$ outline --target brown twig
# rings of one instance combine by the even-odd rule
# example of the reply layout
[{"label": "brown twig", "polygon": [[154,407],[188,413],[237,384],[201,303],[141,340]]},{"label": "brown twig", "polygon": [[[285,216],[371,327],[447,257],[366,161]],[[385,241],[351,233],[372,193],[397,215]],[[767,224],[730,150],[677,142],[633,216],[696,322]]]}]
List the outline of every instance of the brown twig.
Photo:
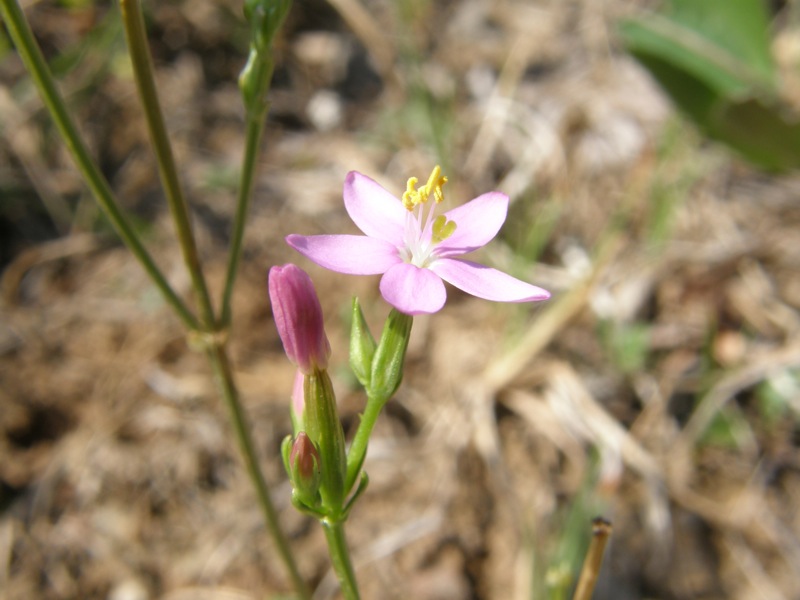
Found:
[{"label": "brown twig", "polygon": [[600,570],[602,563],[606,546],[612,531],[611,523],[601,517],[596,517],[592,523],[592,537],[589,548],[587,552],[573,598],[573,600],[590,600],[592,596]]}]

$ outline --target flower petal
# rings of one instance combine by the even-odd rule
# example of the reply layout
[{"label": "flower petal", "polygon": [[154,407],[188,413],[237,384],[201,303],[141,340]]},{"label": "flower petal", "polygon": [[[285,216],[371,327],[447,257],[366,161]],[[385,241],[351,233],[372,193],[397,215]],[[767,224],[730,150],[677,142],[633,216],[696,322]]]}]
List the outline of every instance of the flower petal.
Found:
[{"label": "flower petal", "polygon": [[470,252],[484,246],[495,237],[506,219],[509,202],[508,196],[499,192],[490,192],[480,196],[465,204],[444,213],[448,221],[454,221],[457,225],[455,232],[438,246],[435,251],[437,256],[448,257],[456,256]]},{"label": "flower petal", "polygon": [[386,241],[397,247],[402,246],[404,238],[404,230],[407,211],[401,201],[372,179],[360,173],[353,171],[346,176],[343,192],[345,207],[350,217],[360,230],[368,236]]},{"label": "flower petal", "polygon": [[423,269],[407,263],[401,263],[392,267],[385,273],[380,282],[380,291],[385,300],[401,312],[411,315],[435,313],[443,307],[446,299],[446,291],[443,283],[439,276],[427,269]]},{"label": "flower petal", "polygon": [[332,351],[324,329],[323,315],[319,300],[312,281],[308,274],[293,263],[282,266],[274,266],[269,270],[268,289],[275,323],[288,358],[305,374],[309,374],[318,369],[326,369]]},{"label": "flower petal", "polygon": [[341,273],[355,275],[372,275],[384,273],[391,267],[401,261],[396,247],[382,240],[364,236],[348,235],[327,235],[305,236],[293,234],[286,237],[286,241],[292,248],[322,267]]},{"label": "flower petal", "polygon": [[445,258],[434,261],[429,268],[443,279],[461,290],[477,297],[492,301],[505,302],[523,302],[547,300],[551,294],[543,289],[527,283],[495,269],[469,261]]}]

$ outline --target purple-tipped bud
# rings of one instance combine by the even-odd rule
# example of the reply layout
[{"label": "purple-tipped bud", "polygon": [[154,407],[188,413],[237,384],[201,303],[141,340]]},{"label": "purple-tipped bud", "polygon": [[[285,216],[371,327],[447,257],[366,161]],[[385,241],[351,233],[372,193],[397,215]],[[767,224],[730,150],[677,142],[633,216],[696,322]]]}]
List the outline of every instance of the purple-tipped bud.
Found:
[{"label": "purple-tipped bud", "polygon": [[294,441],[291,450],[289,459],[292,469],[303,479],[311,479],[315,474],[320,458],[317,450],[305,432],[300,432]]},{"label": "purple-tipped bud", "polygon": [[331,351],[330,346],[325,333],[321,307],[311,279],[302,269],[291,263],[281,267],[277,266],[270,269],[269,276],[269,293],[275,322],[287,356],[306,375],[310,375],[316,370],[326,370]]},{"label": "purple-tipped bud", "polygon": [[321,480],[320,468],[321,460],[318,450],[305,432],[300,432],[292,444],[289,459],[290,477],[297,497],[304,503],[310,506],[315,504]]}]

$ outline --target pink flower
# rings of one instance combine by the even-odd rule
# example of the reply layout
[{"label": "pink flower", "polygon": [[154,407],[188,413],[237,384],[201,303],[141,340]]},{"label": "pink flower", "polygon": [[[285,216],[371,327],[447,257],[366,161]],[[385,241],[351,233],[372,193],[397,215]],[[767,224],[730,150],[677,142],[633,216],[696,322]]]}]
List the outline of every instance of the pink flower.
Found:
[{"label": "pink flower", "polygon": [[311,279],[302,269],[291,263],[281,267],[277,266],[270,269],[268,286],[274,319],[287,356],[299,369],[305,375],[313,374],[315,370],[326,370],[331,352],[331,348],[325,333],[321,307]]},{"label": "pink flower", "polygon": [[344,185],[344,203],[349,216],[365,235],[320,235],[312,236],[290,235],[285,239],[290,246],[320,266],[341,273],[357,275],[381,274],[380,291],[385,300],[401,312],[412,315],[438,312],[446,301],[446,292],[443,280],[476,297],[499,302],[523,302],[544,300],[550,297],[549,292],[494,269],[457,257],[482,247],[495,237],[506,218],[509,201],[507,196],[499,192],[486,193],[463,205],[435,217],[435,207],[443,198],[442,188],[447,180],[437,165],[424,186],[417,189],[417,178],[410,178],[402,200],[395,197],[372,179],[357,172],[349,172]]}]

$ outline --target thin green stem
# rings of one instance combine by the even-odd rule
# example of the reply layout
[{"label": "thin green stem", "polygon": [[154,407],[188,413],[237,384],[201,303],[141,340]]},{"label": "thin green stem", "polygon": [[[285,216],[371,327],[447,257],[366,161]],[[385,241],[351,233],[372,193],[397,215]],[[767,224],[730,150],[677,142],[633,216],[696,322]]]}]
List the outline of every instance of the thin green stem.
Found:
[{"label": "thin green stem", "polygon": [[380,413],[383,407],[388,399],[384,399],[369,397],[367,401],[365,409],[355,435],[350,445],[347,457],[347,471],[345,483],[345,493],[348,494],[357,480],[363,464],[371,434]]},{"label": "thin green stem", "polygon": [[254,487],[267,527],[281,557],[289,572],[296,591],[303,600],[310,600],[310,594],[300,574],[287,540],[279,522],[278,515],[271,499],[266,481],[261,470],[256,451],[234,381],[230,364],[224,345],[211,343],[208,350],[208,354],[217,382],[226,404],[236,440],[248,474]]},{"label": "thin green stem", "polygon": [[344,528],[344,522],[340,521],[333,522],[323,518],[322,523],[334,569],[340,582],[341,590],[345,600],[359,600],[360,596],[345,537]]},{"label": "thin green stem", "polygon": [[94,161],[70,117],[48,66],[38,46],[21,9],[15,0],[0,0],[0,11],[13,41],[72,157],[100,206],[125,244],[138,260],[161,292],[166,301],[189,330],[200,328],[197,319],[173,289],[144,246],[139,237],[123,213],[107,181]]},{"label": "thin green stem", "polygon": [[253,186],[256,164],[265,122],[266,110],[257,115],[251,116],[247,119],[247,125],[244,156],[236,210],[231,239],[225,285],[221,302],[220,327],[227,328],[230,324],[232,317],[232,294],[238,271],[242,250],[245,228]]},{"label": "thin green stem", "polygon": [[188,269],[199,307],[201,320],[206,330],[213,330],[215,321],[212,304],[200,263],[191,223],[188,204],[183,193],[159,102],[153,74],[153,66],[149,51],[146,32],[140,4],[138,0],[120,0],[121,11],[136,83],[145,114],[152,143],[155,151],[160,175],[175,226],[184,261]]}]

